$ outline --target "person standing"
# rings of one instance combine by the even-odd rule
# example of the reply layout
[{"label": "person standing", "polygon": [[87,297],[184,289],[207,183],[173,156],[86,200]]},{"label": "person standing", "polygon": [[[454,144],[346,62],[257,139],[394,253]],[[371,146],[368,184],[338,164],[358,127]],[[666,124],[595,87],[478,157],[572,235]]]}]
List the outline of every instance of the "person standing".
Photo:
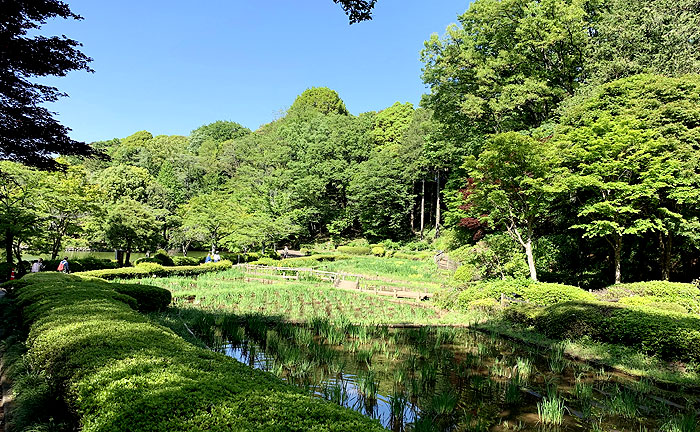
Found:
[{"label": "person standing", "polygon": [[70,273],[69,267],[68,258],[66,255],[60,263],[57,270],[60,272],[66,273]]},{"label": "person standing", "polygon": [[285,259],[289,257],[289,249],[287,245],[285,245],[283,253],[283,258]]},{"label": "person standing", "polygon": [[41,271],[45,268],[42,258],[38,258],[38,260],[33,263],[31,268],[31,272],[33,273],[37,273]]}]

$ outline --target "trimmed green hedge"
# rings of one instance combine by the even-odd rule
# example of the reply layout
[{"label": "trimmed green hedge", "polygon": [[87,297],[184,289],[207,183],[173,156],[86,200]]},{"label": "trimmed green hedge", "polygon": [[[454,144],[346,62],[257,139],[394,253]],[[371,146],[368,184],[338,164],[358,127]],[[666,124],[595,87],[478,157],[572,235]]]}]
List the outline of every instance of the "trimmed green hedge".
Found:
[{"label": "trimmed green hedge", "polygon": [[161,311],[168,307],[171,302],[172,298],[171,292],[165,289],[148,285],[134,284],[113,284],[114,290],[121,294],[127,295],[135,299],[137,303],[137,309],[141,312],[150,312]]},{"label": "trimmed green hedge", "polygon": [[573,338],[587,336],[599,341],[634,346],[646,353],[653,354],[669,360],[700,361],[700,318],[690,314],[673,312],[638,306],[624,306],[601,302],[566,302],[544,308],[532,318],[535,328],[549,337],[560,339]]},{"label": "trimmed green hedge", "polygon": [[199,265],[202,260],[201,259],[196,257],[175,256],[173,257],[172,257],[174,265],[177,266],[194,266]]},{"label": "trimmed green hedge", "polygon": [[380,423],[355,412],[307,395],[267,373],[255,370],[224,355],[196,347],[186,342],[168,329],[154,324],[132,309],[136,302],[130,297],[114,291],[115,285],[97,280],[85,280],[76,276],[53,273],[26,276],[29,285],[18,289],[18,303],[22,310],[24,322],[29,328],[27,360],[35,371],[45,374],[75,414],[83,432],[182,431],[382,431]]},{"label": "trimmed green hedge", "polygon": [[251,262],[248,264],[259,265],[263,265],[302,268],[309,267],[309,268],[318,266],[320,262],[327,261],[335,261],[347,259],[351,259],[352,257],[348,255],[336,254],[319,254],[303,257],[289,258],[281,260],[270,260],[266,258]]},{"label": "trimmed green hedge", "polygon": [[470,302],[474,300],[489,298],[500,300],[502,294],[512,298],[518,298],[536,305],[545,306],[568,301],[595,301],[593,294],[574,286],[560,284],[535,282],[528,280],[510,279],[508,280],[492,280],[475,282],[471,284],[459,294],[457,304],[464,310],[468,310]]},{"label": "trimmed green hedge", "polygon": [[[90,257],[84,257],[86,258],[73,259],[69,259],[69,266],[71,273],[80,272],[93,270],[110,269],[118,268],[118,264],[116,261],[108,259],[101,259]],[[43,271],[56,271],[62,258],[55,260],[44,260],[45,270]]]},{"label": "trimmed green hedge", "polygon": [[614,285],[604,290],[599,291],[595,294],[602,300],[619,300],[629,304],[646,304],[652,306],[669,309],[673,306],[664,306],[663,303],[672,303],[682,306],[686,312],[700,313],[700,289],[694,285],[686,283],[680,283],[664,281],[649,281]]},{"label": "trimmed green hedge", "polygon": [[371,248],[362,246],[338,246],[337,251],[344,254],[353,255],[371,255]]},{"label": "trimmed green hedge", "polygon": [[134,267],[127,267],[105,270],[99,270],[76,273],[75,274],[79,276],[95,277],[109,280],[114,279],[121,279],[140,278],[152,276],[162,277],[165,276],[190,276],[208,272],[220,271],[230,269],[232,265],[231,261],[224,260],[217,263],[211,263],[194,266],[184,266],[164,267],[155,263],[141,263]]}]

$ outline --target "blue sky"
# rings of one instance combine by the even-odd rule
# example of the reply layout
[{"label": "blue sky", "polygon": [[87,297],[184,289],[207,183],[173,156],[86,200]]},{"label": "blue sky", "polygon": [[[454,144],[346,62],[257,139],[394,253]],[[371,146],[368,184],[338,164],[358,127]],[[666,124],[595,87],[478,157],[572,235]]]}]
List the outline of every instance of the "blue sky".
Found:
[{"label": "blue sky", "polygon": [[419,103],[421,94],[426,91],[421,79],[420,51],[431,33],[443,34],[446,27],[468,8],[468,0],[378,0],[373,20],[350,26],[341,8],[330,0],[204,0],[196,2],[173,0],[124,0],[117,2],[86,0],[68,0],[72,10],[84,17],[83,21],[54,20],[43,26],[42,34],[64,34],[83,43],[83,51],[93,59],[94,74],[74,71],[66,77],[41,80],[71,95],[50,106],[62,123],[71,128],[73,138],[87,142],[126,136],[138,130],[148,130],[154,134],[187,134],[198,126],[218,120],[232,120],[254,129],[279,117],[299,93],[312,86],[327,86],[337,91],[352,114],[383,109],[397,101]]}]

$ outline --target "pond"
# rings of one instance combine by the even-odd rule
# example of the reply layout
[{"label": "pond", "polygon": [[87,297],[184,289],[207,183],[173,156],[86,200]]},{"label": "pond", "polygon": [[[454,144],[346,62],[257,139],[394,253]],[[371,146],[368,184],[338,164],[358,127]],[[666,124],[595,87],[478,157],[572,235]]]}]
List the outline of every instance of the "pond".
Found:
[{"label": "pond", "polygon": [[583,363],[569,361],[564,357],[562,347],[557,345],[545,350],[528,347],[498,337],[466,329],[436,328],[388,329],[316,320],[307,325],[274,324],[253,318],[240,325],[223,326],[213,330],[214,340],[218,340],[215,349],[253,367],[270,372],[316,396],[356,410],[379,420],[388,429],[395,431],[535,431],[547,430],[570,431],[588,430],[645,431],[695,431],[696,417],[697,400],[685,395],[664,392],[645,380],[637,380]]}]

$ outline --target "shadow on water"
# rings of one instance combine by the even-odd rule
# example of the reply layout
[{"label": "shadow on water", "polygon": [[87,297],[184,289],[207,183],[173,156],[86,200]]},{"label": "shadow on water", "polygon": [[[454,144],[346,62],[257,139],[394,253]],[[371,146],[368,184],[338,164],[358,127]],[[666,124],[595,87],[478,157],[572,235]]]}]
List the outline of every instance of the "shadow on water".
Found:
[{"label": "shadow on water", "polygon": [[539,430],[695,431],[697,404],[678,394],[675,402],[666,401],[674,395],[662,394],[646,380],[637,381],[564,358],[562,346],[556,344],[545,350],[524,346],[498,337],[465,329],[439,328],[394,329],[354,325],[348,322],[313,319],[305,324],[287,324],[280,317],[256,315],[241,316],[184,308],[169,311],[184,321],[198,337],[210,347],[252,367],[269,372],[315,396],[352,409],[379,420],[387,428],[394,431],[486,431]]}]

